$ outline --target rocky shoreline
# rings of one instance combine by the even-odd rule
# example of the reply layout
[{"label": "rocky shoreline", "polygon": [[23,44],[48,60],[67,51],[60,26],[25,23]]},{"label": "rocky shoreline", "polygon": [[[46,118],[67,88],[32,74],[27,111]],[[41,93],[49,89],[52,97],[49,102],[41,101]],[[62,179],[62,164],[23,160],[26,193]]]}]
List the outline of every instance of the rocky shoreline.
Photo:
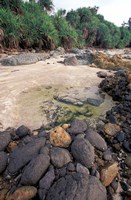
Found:
[{"label": "rocky shoreline", "polygon": [[89,119],[85,120],[75,120],[69,124],[64,124],[60,127],[55,127],[49,131],[48,131],[43,128],[31,132],[29,128],[22,126],[17,129],[10,128],[0,133],[0,200],[27,200],[31,199],[50,200],[74,200],[97,200],[129,200],[131,197],[131,118],[131,74],[121,70],[112,75],[108,76],[101,82],[100,86],[101,90],[108,93],[118,103],[111,110],[107,112],[106,117],[98,120]]}]

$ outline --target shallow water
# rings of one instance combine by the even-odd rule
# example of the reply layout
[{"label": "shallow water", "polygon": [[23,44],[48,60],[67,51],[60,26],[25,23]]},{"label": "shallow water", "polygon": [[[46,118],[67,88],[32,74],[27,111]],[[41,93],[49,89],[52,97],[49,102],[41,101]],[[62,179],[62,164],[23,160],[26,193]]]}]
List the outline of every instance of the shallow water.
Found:
[{"label": "shallow water", "polygon": [[[18,107],[17,108],[18,120],[22,124],[28,125],[31,129],[35,129],[47,124],[50,120],[51,122],[50,116],[54,115],[54,118],[55,124],[59,124],[66,123],[74,118],[83,119],[91,118],[95,119],[101,116],[105,116],[106,111],[110,110],[113,105],[115,104],[112,100],[108,95],[105,95],[105,99],[103,103],[98,107],[87,104],[83,104],[82,106],[78,106],[57,101],[56,98],[61,92],[64,93],[70,93],[70,89],[72,92],[72,88],[60,86],[61,85],[56,85],[53,87],[47,86],[46,88],[44,87],[40,87],[34,88],[23,93],[21,95],[17,103]],[[97,92],[93,87],[90,91]],[[51,114],[48,114],[49,117],[47,117],[47,112],[50,112],[51,110]],[[16,126],[17,126],[21,124],[16,124]],[[57,108],[56,110],[55,112],[55,108]],[[77,89],[76,87],[75,90]]]}]

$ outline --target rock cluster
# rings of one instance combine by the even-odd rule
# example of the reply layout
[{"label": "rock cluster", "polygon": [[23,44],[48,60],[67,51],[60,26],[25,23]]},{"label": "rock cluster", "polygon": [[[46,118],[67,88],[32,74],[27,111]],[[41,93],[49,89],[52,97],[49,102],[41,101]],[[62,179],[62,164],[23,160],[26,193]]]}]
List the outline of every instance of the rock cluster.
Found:
[{"label": "rock cluster", "polygon": [[98,53],[93,53],[92,56],[92,62],[98,67],[104,69],[110,69],[114,70],[119,69],[131,69],[131,61],[126,61],[119,55],[113,55],[111,58],[110,56],[106,54],[101,52],[96,52]]},{"label": "rock cluster", "polygon": [[104,127],[103,136],[104,134],[107,142],[107,143],[111,145],[119,160],[120,171],[121,179],[121,184],[123,191],[122,195],[126,194],[127,195],[127,199],[131,198],[131,163],[131,150],[131,90],[129,86],[131,82],[131,73],[122,70],[118,70],[113,76],[110,76],[103,80],[100,85],[101,89],[106,92],[111,96],[112,96],[113,100],[117,101],[117,103],[111,110],[107,112],[106,117],[106,125],[105,123]]},{"label": "rock cluster", "polygon": [[119,194],[120,198],[126,200],[130,199],[131,195],[131,141],[130,129],[131,125],[131,106],[129,85],[131,82],[131,78],[130,74],[123,71],[119,71],[113,76],[107,76],[100,85],[101,89],[111,95],[114,99],[118,101],[116,105],[106,114],[106,119],[97,120],[95,124],[92,119],[82,120],[75,119],[70,125],[66,124],[52,129],[48,131],[42,128],[32,133],[29,128],[22,126],[16,129],[11,128],[0,133],[0,200],[27,200],[31,199],[36,200],[74,200],[72,199],[79,200],[106,200],[115,199],[117,194]]},{"label": "rock cluster", "polygon": [[12,66],[23,65],[32,64],[42,60],[42,61],[48,58],[49,58],[49,54],[47,53],[23,53],[13,56],[5,58],[3,58],[0,62],[2,65],[7,66]]},{"label": "rock cluster", "polygon": [[[0,199],[5,198],[9,200],[14,199],[26,200],[30,199],[51,200],[55,200],[67,199],[71,200],[75,199],[92,200],[98,199],[103,200],[107,200],[107,193],[105,185],[101,183],[100,166],[96,163],[96,158],[100,151],[102,155],[107,149],[107,145],[104,139],[96,131],[89,129],[87,121],[76,120],[69,126],[65,125],[66,129],[65,131],[62,127],[56,127],[48,132],[40,129],[37,134],[33,135],[27,127],[22,126],[15,130],[12,128],[0,133],[0,150],[0,172],[1,176],[0,183],[1,186],[0,191]],[[113,177],[110,178],[110,184],[117,175],[117,172]],[[16,146],[11,149],[11,143],[16,143]],[[5,191],[5,187],[2,183],[6,183],[6,193]],[[100,147],[97,143],[96,140],[100,141]],[[112,162],[116,162],[113,159]],[[8,148],[9,144],[10,148]]]}]

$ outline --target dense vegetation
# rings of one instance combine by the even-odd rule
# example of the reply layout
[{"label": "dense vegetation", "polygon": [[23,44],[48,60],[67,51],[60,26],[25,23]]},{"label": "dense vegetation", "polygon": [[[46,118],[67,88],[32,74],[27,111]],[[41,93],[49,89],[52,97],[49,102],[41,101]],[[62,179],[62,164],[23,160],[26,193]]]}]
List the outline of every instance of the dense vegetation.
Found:
[{"label": "dense vegetation", "polygon": [[21,48],[25,49],[28,48],[49,49],[53,49],[58,46],[62,46],[66,48],[70,48],[75,47],[81,48],[91,46],[99,47],[104,48],[122,48],[131,46],[131,19],[126,26],[117,27],[112,22],[106,21],[102,15],[98,14],[98,7],[89,8],[80,8],[76,10],[72,10],[67,13],[66,14],[66,10],[60,10],[54,14],[50,14],[54,7],[52,0],[38,0],[36,3],[35,0],[31,0],[28,2],[24,2],[21,0],[0,0],[0,48]]}]

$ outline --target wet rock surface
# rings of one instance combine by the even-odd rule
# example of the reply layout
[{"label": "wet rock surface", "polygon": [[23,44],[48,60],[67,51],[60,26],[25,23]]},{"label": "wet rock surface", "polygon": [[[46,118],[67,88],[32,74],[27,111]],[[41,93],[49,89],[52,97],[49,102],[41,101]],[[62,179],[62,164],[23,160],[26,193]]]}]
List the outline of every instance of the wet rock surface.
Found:
[{"label": "wet rock surface", "polygon": [[72,66],[76,66],[80,63],[79,62],[75,56],[67,56],[69,57],[65,58],[64,63],[66,66],[71,65]]},{"label": "wet rock surface", "polygon": [[[111,110],[107,112],[105,117],[95,120],[91,119],[81,120],[76,119],[69,124],[59,126],[50,130],[43,127],[32,132],[26,127],[22,126],[15,130],[2,132],[0,134],[2,141],[0,139],[0,144],[1,148],[0,153],[0,173],[0,198],[11,200],[27,200],[31,199],[34,200],[38,199],[43,200],[81,200],[108,200],[115,199],[118,194],[120,200],[125,200],[130,199],[131,193],[131,167],[130,163],[131,141],[130,129],[131,121],[131,103],[128,97],[130,94],[129,86],[130,78],[129,73],[122,71],[118,71],[112,76],[107,76],[100,85],[102,91],[109,93],[113,99],[117,100],[116,105]],[[10,146],[11,143],[15,143],[15,148]]]},{"label": "wet rock surface", "polygon": [[86,167],[89,168],[93,165],[94,159],[94,149],[92,145],[91,145],[89,141],[83,138],[76,138],[72,144],[71,149],[71,151],[73,155],[77,162],[79,162]]},{"label": "wet rock surface", "polygon": [[5,58],[0,61],[1,64],[5,66],[12,66],[23,65],[36,63],[36,62],[44,60],[48,58],[49,56],[49,54],[45,53],[24,53],[20,54],[13,56]]}]

